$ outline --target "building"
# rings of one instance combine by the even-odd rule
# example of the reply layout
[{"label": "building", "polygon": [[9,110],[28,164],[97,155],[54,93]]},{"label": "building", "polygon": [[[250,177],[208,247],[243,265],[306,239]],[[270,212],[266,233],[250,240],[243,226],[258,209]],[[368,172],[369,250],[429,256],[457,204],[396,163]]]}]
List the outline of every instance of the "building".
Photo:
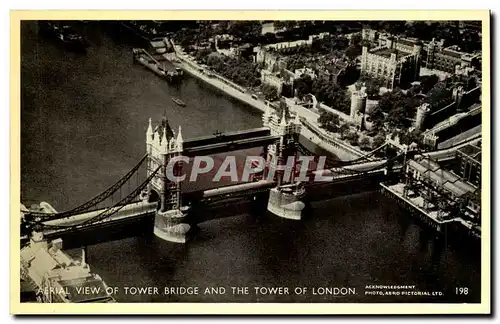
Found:
[{"label": "building", "polygon": [[464,216],[478,222],[480,215],[480,200],[477,200],[478,194],[478,188],[467,182],[462,180],[459,176],[452,172],[441,168],[438,163],[428,158],[410,159],[406,167],[406,174],[410,182],[413,183],[412,188],[415,191],[423,198],[427,207],[431,209],[437,209],[441,212],[449,212],[455,210],[452,216]]},{"label": "building", "polygon": [[282,59],[280,57],[277,52],[273,51],[270,51],[260,47],[256,53],[255,59],[256,63],[258,63],[262,64],[264,69],[270,71],[274,71],[278,70],[282,68],[286,68],[286,62]]},{"label": "building", "polygon": [[456,155],[457,165],[456,172],[463,180],[468,182],[472,184],[477,187],[481,187],[481,147],[474,145],[468,145],[457,150]]},{"label": "building", "polygon": [[[431,128],[424,131],[422,134],[424,144],[432,148],[436,148],[440,144],[454,137],[465,133],[475,129],[482,123],[482,106],[479,104],[475,104],[470,107],[468,111],[455,114],[441,122],[438,123]],[[427,118],[431,119],[432,114]]]},{"label": "building", "polygon": [[[456,45],[445,47],[445,39],[438,40],[434,39],[423,44],[418,39],[412,38],[398,38],[394,45],[394,49],[408,53],[412,52],[415,45],[422,46],[421,61],[422,66],[431,70],[443,71],[452,74],[456,72],[457,65],[462,69],[473,67],[480,70],[480,54],[474,54],[463,52]],[[394,36],[385,33],[381,33],[376,30],[366,28],[361,31],[362,39],[378,45],[378,47],[386,46]]]},{"label": "building", "polygon": [[457,65],[461,69],[472,67],[480,68],[480,54],[474,54],[462,52],[459,49],[456,45],[444,48],[444,41],[436,42],[434,38],[432,41],[425,45],[424,49],[425,53],[425,58],[423,61],[423,66],[429,69],[439,70],[450,73],[455,73]]},{"label": "building", "polygon": [[407,51],[410,47],[406,42],[401,42],[400,40],[389,37],[383,45],[370,50],[365,45],[363,48],[361,66],[361,74],[378,79],[387,89],[392,89],[398,86],[409,86],[414,81],[418,79],[420,70],[422,46],[418,42],[411,47],[411,51]]},{"label": "building", "polygon": [[277,72],[272,72],[268,70],[261,70],[261,80],[262,84],[267,84],[272,86],[277,89],[277,95],[280,96],[283,91],[285,87],[288,88],[288,92],[293,95],[293,84],[296,77],[294,73],[286,69],[282,69]]},{"label": "building", "polygon": [[325,66],[325,73],[332,82],[337,83],[342,83],[342,82],[350,69],[355,69],[355,67],[351,62],[351,64],[347,62],[337,58],[332,61],[332,64]]},{"label": "building", "polygon": [[325,35],[318,36],[320,35],[318,35],[314,36],[310,35],[308,39],[293,41],[280,42],[278,43],[263,45],[262,47],[258,47],[254,48],[254,51],[258,51],[262,49],[265,50],[278,50],[303,46],[311,46],[313,42],[313,40],[317,38],[324,37]]},{"label": "building", "polygon": [[399,51],[410,53],[412,52],[415,45],[422,47],[423,43],[419,39],[413,38],[396,37],[392,35],[385,33],[381,33],[376,39],[379,47],[385,46],[391,41],[394,48]]},{"label": "building", "polygon": [[304,75],[308,75],[311,79],[315,79],[317,77],[315,72],[314,70],[310,68],[304,67],[305,68],[297,69],[296,69],[294,74],[295,76],[295,78],[299,78],[303,76]]},{"label": "building", "polygon": [[262,23],[261,25],[262,27],[261,34],[264,35],[268,33],[270,33],[275,34],[276,32],[274,24],[274,22],[271,22],[267,23]]},{"label": "building", "polygon": [[474,66],[469,65],[465,62],[461,62],[460,65],[456,65],[455,68],[455,75],[460,77],[461,80],[464,80],[472,76],[475,71],[476,70]]},{"label": "building", "polygon": [[363,40],[368,40],[366,41],[374,42],[378,40],[378,38],[379,34],[377,30],[368,28],[363,28],[361,33],[362,39]]}]

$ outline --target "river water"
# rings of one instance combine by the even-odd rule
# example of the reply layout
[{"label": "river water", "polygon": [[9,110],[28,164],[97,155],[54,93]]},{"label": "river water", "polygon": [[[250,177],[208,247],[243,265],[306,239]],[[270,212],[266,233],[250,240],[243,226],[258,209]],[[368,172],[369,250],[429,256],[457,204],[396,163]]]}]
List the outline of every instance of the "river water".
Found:
[{"label": "river water", "polygon": [[[202,223],[196,238],[187,245],[177,245],[156,239],[132,238],[88,247],[89,262],[93,271],[101,275],[109,286],[118,287],[117,300],[123,302],[169,301],[174,302],[409,302],[480,302],[480,252],[465,245],[449,244],[447,239],[437,239],[432,231],[410,217],[393,202],[376,191],[313,203],[313,216],[298,222],[282,220],[265,213],[261,215],[246,214]],[[21,25],[21,201],[27,205],[48,200],[59,212],[79,205],[104,190],[127,172],[145,153],[145,134],[148,118],[159,119],[165,110],[174,129],[181,125],[184,138],[261,126],[261,113],[232,100],[194,79],[187,77],[179,87],[170,86],[141,66],[132,64],[131,43],[114,36],[103,26],[92,22],[85,27],[85,34],[91,45],[86,54],[73,53],[38,35],[36,22],[28,22]],[[415,285],[417,291],[442,292],[445,296],[379,296],[365,295],[365,285]],[[312,290],[321,291],[321,287],[344,287],[356,289],[356,295],[339,296],[313,294]],[[164,287],[199,287],[198,295],[164,294]],[[126,293],[125,286],[158,287],[158,293],[145,295]],[[291,294],[257,294],[253,287],[288,287]],[[230,287],[249,287],[248,294],[233,294]],[[170,100],[173,95],[188,103],[186,107],[179,107]],[[203,294],[204,287],[222,287],[217,294]],[[308,287],[308,292],[302,295],[294,295],[294,287]],[[468,295],[456,296],[456,287],[468,287]],[[241,157],[250,152],[236,152]]]}]

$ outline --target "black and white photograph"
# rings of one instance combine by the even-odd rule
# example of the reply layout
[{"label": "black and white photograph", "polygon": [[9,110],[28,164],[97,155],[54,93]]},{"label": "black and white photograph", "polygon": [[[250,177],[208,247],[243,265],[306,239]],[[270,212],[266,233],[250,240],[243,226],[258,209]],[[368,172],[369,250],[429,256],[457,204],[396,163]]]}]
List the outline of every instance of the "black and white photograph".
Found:
[{"label": "black and white photograph", "polygon": [[490,124],[489,69],[489,12],[475,12],[460,19],[419,20],[401,19],[317,19],[218,19],[171,15],[164,19],[68,19],[52,14],[50,19],[19,19],[19,59],[13,66],[18,72],[19,118],[19,197],[13,192],[13,201],[19,201],[19,214],[12,216],[20,237],[12,233],[12,240],[19,243],[20,271],[17,309],[45,303],[153,304],[206,303],[229,303],[227,313],[237,304],[285,303],[290,314],[302,304],[389,304],[399,304],[478,305],[489,304],[489,259],[484,259],[490,240],[489,192]]}]

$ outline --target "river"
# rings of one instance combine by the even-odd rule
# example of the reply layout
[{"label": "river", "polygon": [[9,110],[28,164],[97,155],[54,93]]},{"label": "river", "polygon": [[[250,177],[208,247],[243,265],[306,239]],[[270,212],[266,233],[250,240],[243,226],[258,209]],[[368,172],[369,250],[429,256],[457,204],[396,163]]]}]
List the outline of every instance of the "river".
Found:
[{"label": "river", "polygon": [[[464,245],[449,244],[445,239],[436,239],[434,233],[402,211],[395,203],[376,191],[313,203],[313,216],[298,222],[281,220],[266,213],[261,215],[244,214],[200,224],[200,233],[187,245],[178,245],[156,239],[132,238],[88,247],[89,262],[92,270],[102,276],[109,286],[121,287],[116,297],[119,302],[148,302],[159,301],[182,302],[420,302],[480,302],[480,253]],[[184,138],[261,126],[261,113],[230,99],[192,78],[186,78],[179,87],[172,87],[142,67],[132,63],[131,46],[123,37],[115,38],[103,25],[88,22],[83,31],[91,44],[86,54],[69,52],[54,42],[38,35],[35,21],[21,24],[21,201],[27,205],[47,200],[59,211],[66,210],[88,200],[104,190],[127,172],[145,153],[145,135],[148,119],[159,120],[165,111],[174,130],[181,124]],[[415,285],[419,291],[441,291],[445,297],[425,296],[365,296],[365,285],[386,285]],[[178,294],[163,294],[163,287],[182,287],[225,287],[225,293],[188,295]],[[312,287],[354,287],[357,294],[340,297],[312,294]],[[260,295],[255,293],[255,286],[290,287],[291,294]],[[160,293],[144,295],[125,293],[124,286],[160,287]],[[232,295],[232,286],[249,286],[249,294]],[[309,287],[309,292],[298,296],[293,294],[294,287]],[[170,101],[173,95],[188,103],[186,107],[181,107]],[[456,287],[468,287],[468,295],[456,296]],[[241,158],[249,152],[236,152]]]}]

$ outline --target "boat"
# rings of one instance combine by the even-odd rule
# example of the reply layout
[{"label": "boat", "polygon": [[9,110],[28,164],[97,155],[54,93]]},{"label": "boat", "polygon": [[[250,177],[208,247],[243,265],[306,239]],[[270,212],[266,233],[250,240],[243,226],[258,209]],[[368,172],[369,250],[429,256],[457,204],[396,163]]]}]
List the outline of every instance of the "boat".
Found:
[{"label": "boat", "polygon": [[59,40],[65,45],[68,49],[78,51],[86,51],[88,44],[84,37],[80,34],[75,31],[70,25],[65,25],[61,27],[61,32],[57,35]]},{"label": "boat", "polygon": [[134,62],[138,62],[159,76],[165,79],[170,83],[175,83],[181,80],[183,75],[183,71],[178,68],[173,69],[167,67],[159,62],[158,59],[153,56],[145,50],[141,48],[135,48],[132,50],[133,54],[133,58]]},{"label": "boat", "polygon": [[50,242],[44,238],[42,233],[33,232],[29,244],[23,247],[20,252],[21,260],[20,264],[22,289],[28,299],[42,303],[115,303],[116,301],[111,294],[112,289],[106,284],[100,276],[92,272],[86,261],[85,254],[85,250],[82,250],[82,256],[81,260],[75,260],[62,250],[62,241],[60,238]]},{"label": "boat", "polygon": [[39,30],[40,34],[46,37],[55,39],[61,43],[69,50],[77,51],[81,51],[85,52],[89,45],[85,38],[80,34],[70,25],[65,25],[59,22],[53,21],[40,21],[39,24]]},{"label": "boat", "polygon": [[181,100],[181,99],[174,97],[172,97],[172,101],[179,105],[180,106],[186,106],[186,103]]}]

